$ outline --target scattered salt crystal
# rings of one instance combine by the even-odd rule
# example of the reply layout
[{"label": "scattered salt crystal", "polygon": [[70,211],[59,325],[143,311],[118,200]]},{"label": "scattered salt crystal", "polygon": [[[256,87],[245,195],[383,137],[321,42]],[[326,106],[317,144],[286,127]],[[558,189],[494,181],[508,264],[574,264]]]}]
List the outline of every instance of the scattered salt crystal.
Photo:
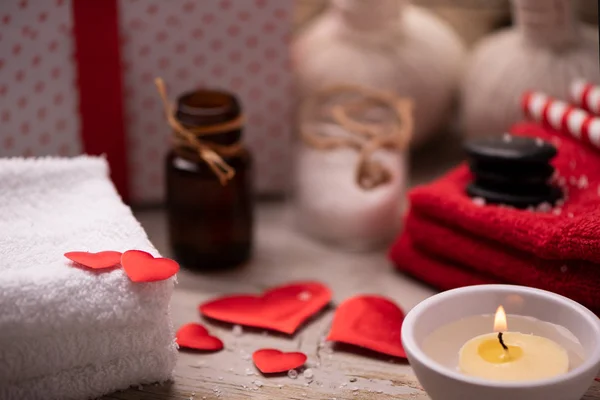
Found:
[{"label": "scattered salt crystal", "polygon": [[298,375],[298,372],[294,369],[292,369],[288,371],[288,377],[292,379],[297,379]]},{"label": "scattered salt crystal", "polygon": [[235,370],[233,368],[229,368],[228,370],[229,372],[233,372]]},{"label": "scattered salt crystal", "polygon": [[309,383],[304,383],[304,386],[308,387],[309,385]]},{"label": "scattered salt crystal", "polygon": [[558,208],[554,209],[552,212],[553,214],[559,216],[557,215],[561,215],[562,209]]},{"label": "scattered salt crystal", "polygon": [[348,380],[351,382],[356,382],[357,380],[357,378],[353,377]]},{"label": "scattered salt crystal", "polygon": [[588,179],[586,175],[582,175],[579,180],[578,185],[578,186],[580,189],[584,189],[588,187],[589,184]]},{"label": "scattered salt crystal", "polygon": [[560,199],[556,201],[556,206],[561,207],[564,205],[564,199]]},{"label": "scattered salt crystal", "polygon": [[534,212],[535,210],[533,206],[528,206],[526,210],[530,212]]},{"label": "scattered salt crystal", "polygon": [[551,204],[547,202],[542,202],[544,203],[539,204],[537,208],[538,211],[541,212],[549,212],[552,208]]},{"label": "scattered salt crystal", "polygon": [[263,382],[259,380],[256,380],[252,383],[258,387],[262,387],[263,386]]},{"label": "scattered salt crystal", "polygon": [[297,295],[298,299],[302,301],[307,301],[311,299],[312,295],[309,291],[303,291]]},{"label": "scattered salt crystal", "polygon": [[305,397],[308,395],[305,393],[301,394]]},{"label": "scattered salt crystal", "polygon": [[304,378],[308,379],[312,379],[314,375],[312,369],[308,368],[303,372],[303,374]]},{"label": "scattered salt crystal", "polygon": [[566,273],[568,269],[567,265],[563,265],[560,267],[560,271],[563,273]]},{"label": "scattered salt crystal", "polygon": [[508,143],[512,141],[512,136],[508,133],[504,133],[502,138],[504,142]]},{"label": "scattered salt crystal", "polygon": [[544,141],[540,138],[536,138],[535,141],[535,142],[538,147],[542,147],[544,145]]},{"label": "scattered salt crystal", "polygon": [[379,389],[381,390],[377,390],[377,393],[381,394],[382,392],[383,394],[383,390]]},{"label": "scattered salt crystal", "polygon": [[221,375],[220,377],[219,375],[218,380],[223,380],[224,379]]},{"label": "scattered salt crystal", "polygon": [[206,396],[202,396],[202,398],[203,400],[206,399]]},{"label": "scattered salt crystal", "polygon": [[354,391],[358,391],[359,389],[359,388],[355,386],[350,390]]},{"label": "scattered salt crystal", "polygon": [[330,360],[332,359],[332,354],[328,354],[327,358]]},{"label": "scattered salt crystal", "polygon": [[247,387],[247,385],[244,384],[243,387],[245,390]]},{"label": "scattered salt crystal", "polygon": [[205,364],[205,362],[203,361],[197,361],[195,365],[199,367],[200,366],[204,366]]},{"label": "scattered salt crystal", "polygon": [[478,206],[485,206],[486,203],[484,198],[479,197],[476,197],[472,198],[473,205],[474,204]]},{"label": "scattered salt crystal", "polygon": [[243,334],[243,330],[242,326],[238,325],[234,325],[232,329],[232,334],[237,337],[242,336]]},{"label": "scattered salt crystal", "polygon": [[340,385],[340,387],[344,387],[348,385],[346,384],[348,383],[344,382]]},{"label": "scattered salt crystal", "polygon": [[245,373],[246,375],[251,376],[249,375],[254,375],[254,371],[249,368],[246,368]]},{"label": "scattered salt crystal", "polygon": [[218,387],[214,387],[216,388],[213,388],[213,392],[219,392],[220,391]]},{"label": "scattered salt crystal", "polygon": [[282,384],[278,384],[277,386],[279,389],[283,388],[283,385]]},{"label": "scattered salt crystal", "polygon": [[574,214],[570,212],[567,214],[568,218],[573,218],[574,216]]}]

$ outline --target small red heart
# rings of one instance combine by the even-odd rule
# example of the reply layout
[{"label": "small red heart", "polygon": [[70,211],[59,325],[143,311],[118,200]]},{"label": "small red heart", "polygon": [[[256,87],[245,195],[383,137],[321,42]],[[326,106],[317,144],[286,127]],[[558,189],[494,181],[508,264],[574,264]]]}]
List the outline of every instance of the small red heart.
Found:
[{"label": "small red heart", "polygon": [[176,339],[179,346],[181,347],[199,350],[214,351],[223,349],[223,343],[219,338],[210,335],[205,327],[196,323],[189,323],[179,328],[176,334]]},{"label": "small red heart", "polygon": [[328,304],[331,298],[331,291],[324,285],[317,282],[296,282],[273,288],[265,292],[262,296],[248,295],[236,295],[219,298],[200,305],[200,312],[207,317],[231,323],[274,330],[289,334],[293,334],[304,321]]},{"label": "small red heart", "polygon": [[155,258],[150,254],[146,252],[137,250],[130,250],[122,254],[121,263],[130,280],[134,282],[151,282],[163,280],[170,278],[179,271],[179,267],[178,263],[170,259],[164,258]]},{"label": "small red heart", "polygon": [[343,302],[336,311],[327,340],[341,342],[365,348],[389,355],[406,358],[406,355],[401,343],[401,329],[404,318],[404,313],[395,303],[386,298],[378,296],[356,296]]},{"label": "small red heart", "polygon": [[79,264],[92,269],[103,269],[113,267],[117,265],[121,262],[121,253],[116,251],[105,251],[94,253],[78,251],[68,252],[64,254],[65,257]]},{"label": "small red heart", "polygon": [[276,373],[285,372],[302,366],[307,361],[307,356],[300,352],[291,352],[285,353],[275,349],[261,349],[254,352],[252,357],[257,368],[263,373]]}]

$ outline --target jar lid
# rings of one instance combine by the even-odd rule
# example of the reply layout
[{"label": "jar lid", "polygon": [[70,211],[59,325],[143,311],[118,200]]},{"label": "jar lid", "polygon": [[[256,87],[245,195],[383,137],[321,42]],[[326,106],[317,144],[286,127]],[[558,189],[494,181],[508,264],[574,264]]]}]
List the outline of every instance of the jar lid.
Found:
[{"label": "jar lid", "polygon": [[[182,94],[177,101],[176,118],[184,125],[189,128],[200,127],[204,127],[226,123],[239,118],[242,112],[241,104],[235,95],[225,91],[209,89],[200,89]],[[242,132],[241,128],[228,131],[221,133],[209,135],[202,138],[205,140],[224,145],[232,144],[240,140]]]}]

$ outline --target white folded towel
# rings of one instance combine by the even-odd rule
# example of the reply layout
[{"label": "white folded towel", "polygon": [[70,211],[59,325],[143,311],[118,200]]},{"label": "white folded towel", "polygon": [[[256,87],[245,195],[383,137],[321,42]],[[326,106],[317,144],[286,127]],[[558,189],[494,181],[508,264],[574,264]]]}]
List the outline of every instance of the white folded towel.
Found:
[{"label": "white folded towel", "polygon": [[175,279],[150,283],[132,283],[121,269],[97,272],[77,267],[62,255],[67,251],[142,250],[159,256],[127,206],[122,203],[108,177],[107,162],[102,158],[82,156],[72,159],[49,158],[37,159],[0,159],[0,399],[73,399],[94,397],[137,384],[169,379],[175,363],[176,347],[169,312],[169,303]]}]

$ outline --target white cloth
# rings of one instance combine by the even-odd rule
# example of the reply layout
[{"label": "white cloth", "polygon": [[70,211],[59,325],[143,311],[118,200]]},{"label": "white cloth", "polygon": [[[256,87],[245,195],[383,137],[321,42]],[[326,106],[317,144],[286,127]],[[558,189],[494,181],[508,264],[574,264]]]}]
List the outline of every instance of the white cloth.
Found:
[{"label": "white cloth", "polygon": [[0,399],[74,399],[95,397],[136,384],[168,380],[171,376],[176,356],[173,328],[170,321],[169,304],[175,279],[150,283],[132,283],[121,269],[97,272],[77,267],[62,255],[67,251],[142,250],[159,256],[127,206],[122,203],[108,177],[108,166],[103,158],[83,156],[72,159],[51,158],[31,159],[0,159]]}]

